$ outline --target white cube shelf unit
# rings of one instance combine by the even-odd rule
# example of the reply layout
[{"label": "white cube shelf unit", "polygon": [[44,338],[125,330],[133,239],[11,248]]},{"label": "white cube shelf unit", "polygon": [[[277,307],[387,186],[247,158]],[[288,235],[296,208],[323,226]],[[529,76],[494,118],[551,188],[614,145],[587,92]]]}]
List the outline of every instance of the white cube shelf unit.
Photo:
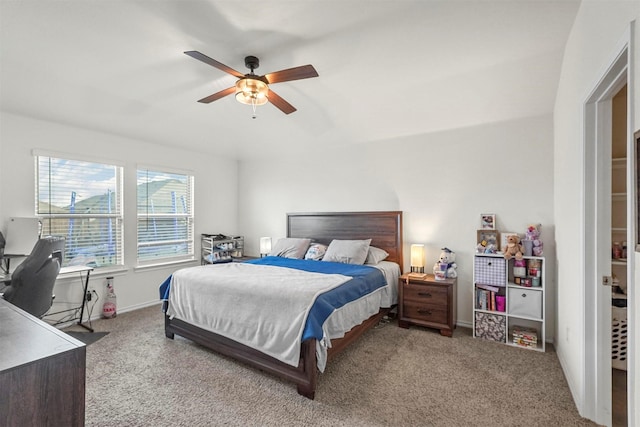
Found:
[{"label": "white cube shelf unit", "polygon": [[522,348],[545,352],[545,261],[543,257],[524,256],[523,259],[525,266],[517,266],[514,258],[506,260],[502,254],[476,254],[474,258],[474,278],[473,333],[474,337],[495,341]]}]

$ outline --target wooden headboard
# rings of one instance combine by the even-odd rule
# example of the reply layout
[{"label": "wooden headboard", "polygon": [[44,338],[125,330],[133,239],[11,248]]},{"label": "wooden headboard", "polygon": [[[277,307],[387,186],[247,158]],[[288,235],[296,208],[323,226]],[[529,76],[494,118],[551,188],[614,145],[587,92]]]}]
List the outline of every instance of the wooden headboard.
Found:
[{"label": "wooden headboard", "polygon": [[348,240],[372,239],[371,245],[384,250],[390,254],[387,260],[398,263],[402,272],[403,268],[403,244],[402,211],[373,211],[371,212],[337,212],[315,213],[287,213],[287,237],[310,238],[315,242],[328,245],[333,239]]}]

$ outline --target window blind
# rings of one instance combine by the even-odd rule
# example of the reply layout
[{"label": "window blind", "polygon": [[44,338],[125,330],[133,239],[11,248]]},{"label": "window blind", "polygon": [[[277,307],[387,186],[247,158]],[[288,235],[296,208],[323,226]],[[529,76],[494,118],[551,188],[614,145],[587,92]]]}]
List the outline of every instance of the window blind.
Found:
[{"label": "window blind", "polygon": [[137,173],[137,249],[138,263],[143,264],[172,261],[183,259],[192,259],[194,254],[193,219],[193,176],[186,174],[174,173],[143,168],[138,168]]},{"label": "window blind", "polygon": [[87,265],[95,267],[103,267],[123,264],[122,223],[122,166],[52,157],[36,154],[36,214],[42,222],[42,234],[66,237],[63,265]]}]

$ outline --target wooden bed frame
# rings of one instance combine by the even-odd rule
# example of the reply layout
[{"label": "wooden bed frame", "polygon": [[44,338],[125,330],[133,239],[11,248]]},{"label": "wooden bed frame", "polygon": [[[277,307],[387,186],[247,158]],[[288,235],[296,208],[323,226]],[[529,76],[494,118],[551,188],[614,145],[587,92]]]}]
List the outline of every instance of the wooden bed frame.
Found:
[{"label": "wooden bed frame", "polygon": [[[387,260],[398,263],[402,271],[403,264],[402,211],[380,211],[376,212],[295,213],[287,214],[287,237],[311,238],[316,242],[329,244],[332,239],[354,240],[359,239],[372,239],[371,245],[383,249],[389,253]],[[177,334],[224,355],[243,362],[296,384],[298,393],[310,399],[314,399],[318,375],[316,355],[316,339],[310,339],[302,342],[300,362],[297,368],[286,364],[261,352],[214,333],[207,331],[175,318],[171,319],[165,315],[165,335],[172,339]],[[389,309],[381,309],[381,311],[346,333],[343,338],[332,340],[332,346],[328,351],[327,362],[366,331],[377,324],[382,317],[388,313]]]}]

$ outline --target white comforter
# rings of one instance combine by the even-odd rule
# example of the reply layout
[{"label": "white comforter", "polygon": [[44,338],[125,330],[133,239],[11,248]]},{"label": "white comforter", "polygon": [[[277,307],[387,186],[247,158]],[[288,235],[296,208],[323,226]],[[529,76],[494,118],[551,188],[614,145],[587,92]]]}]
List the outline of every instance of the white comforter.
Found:
[{"label": "white comforter", "polygon": [[[175,272],[172,277],[167,314],[261,351],[289,365],[297,366],[299,362],[302,332],[304,328],[308,312],[317,295],[332,289],[348,281],[350,277],[338,274],[315,273],[287,268],[241,263],[227,263],[186,268]],[[379,309],[379,299],[375,308]]]}]

